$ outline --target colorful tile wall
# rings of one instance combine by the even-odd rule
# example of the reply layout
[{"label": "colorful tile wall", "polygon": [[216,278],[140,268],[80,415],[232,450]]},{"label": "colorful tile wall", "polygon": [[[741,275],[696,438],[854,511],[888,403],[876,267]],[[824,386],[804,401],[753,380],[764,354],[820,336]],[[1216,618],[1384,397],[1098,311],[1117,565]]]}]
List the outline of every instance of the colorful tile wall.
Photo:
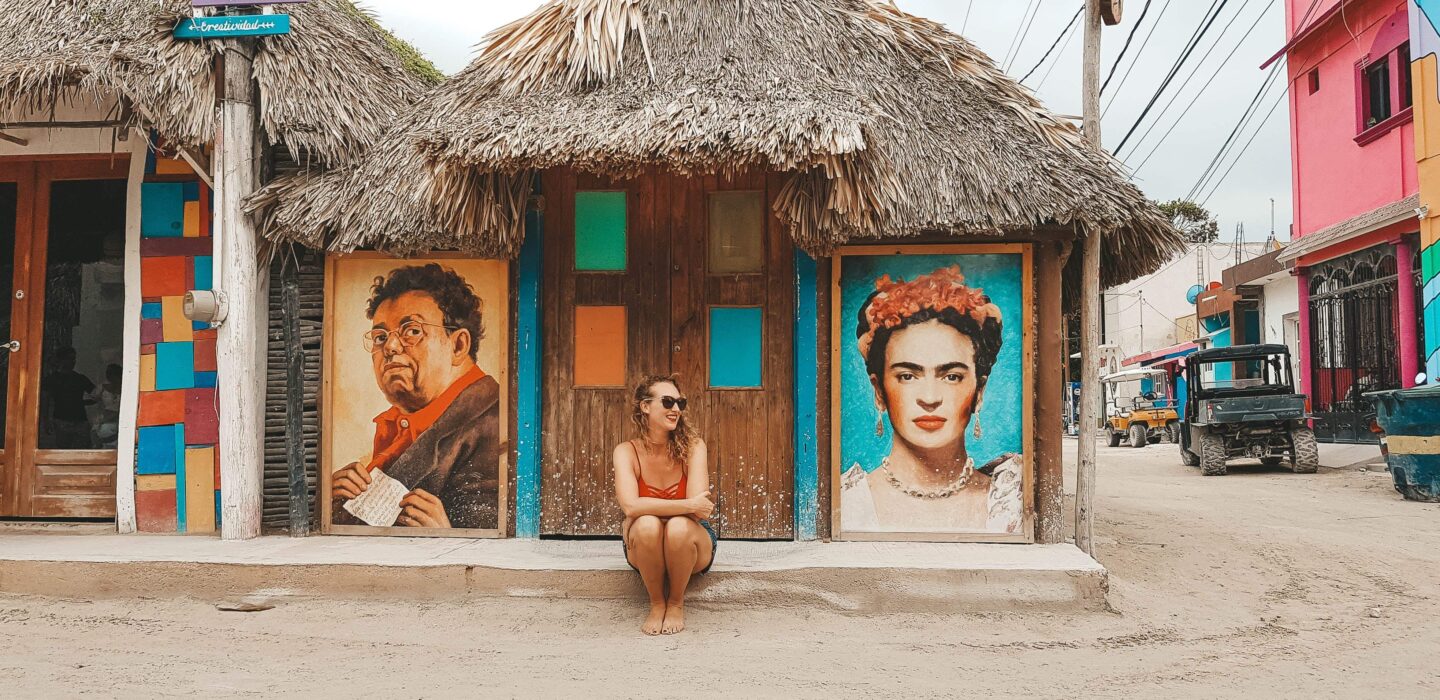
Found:
[{"label": "colorful tile wall", "polygon": [[211,192],[182,161],[152,154],[147,163],[147,180],[142,187],[141,218],[141,346],[136,489],[137,526],[144,532],[215,532],[219,524],[218,413],[215,388],[218,382],[215,354],[216,331],[183,317],[183,294],[192,289],[210,289],[213,285]]}]

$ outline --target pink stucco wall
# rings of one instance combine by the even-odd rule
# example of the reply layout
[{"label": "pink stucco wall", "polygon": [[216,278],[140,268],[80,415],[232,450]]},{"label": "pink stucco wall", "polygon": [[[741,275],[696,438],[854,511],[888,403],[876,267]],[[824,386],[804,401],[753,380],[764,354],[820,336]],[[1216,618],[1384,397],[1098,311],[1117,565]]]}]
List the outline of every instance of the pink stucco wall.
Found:
[{"label": "pink stucco wall", "polygon": [[[1356,142],[1360,129],[1358,114],[1359,69],[1390,50],[1408,35],[1405,0],[1348,0],[1340,12],[1333,11],[1343,0],[1320,0],[1305,25],[1317,27],[1288,51],[1295,234],[1300,237],[1413,194],[1418,190],[1413,125],[1408,118],[1409,110],[1392,100],[1393,128],[1367,143]],[[1286,0],[1288,36],[1293,39],[1296,25],[1305,15],[1314,0]],[[1311,95],[1308,73],[1318,67],[1321,88]]]}]

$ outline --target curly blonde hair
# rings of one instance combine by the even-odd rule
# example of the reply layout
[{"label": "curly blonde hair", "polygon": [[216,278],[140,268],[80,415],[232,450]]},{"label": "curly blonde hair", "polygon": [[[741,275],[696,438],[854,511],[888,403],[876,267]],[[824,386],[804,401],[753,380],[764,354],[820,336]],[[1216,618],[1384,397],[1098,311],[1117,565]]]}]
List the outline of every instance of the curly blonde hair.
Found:
[{"label": "curly blonde hair", "polygon": [[[651,375],[643,378],[637,385],[633,394],[631,405],[631,419],[637,431],[637,436],[643,440],[648,437],[648,428],[646,416],[642,409],[643,402],[652,399],[651,392],[656,385],[669,382],[684,396],[678,381],[678,375],[661,376]],[[668,450],[671,458],[682,465],[687,465],[693,445],[697,439],[685,416],[682,412],[676,428],[671,432],[668,441]]]}]

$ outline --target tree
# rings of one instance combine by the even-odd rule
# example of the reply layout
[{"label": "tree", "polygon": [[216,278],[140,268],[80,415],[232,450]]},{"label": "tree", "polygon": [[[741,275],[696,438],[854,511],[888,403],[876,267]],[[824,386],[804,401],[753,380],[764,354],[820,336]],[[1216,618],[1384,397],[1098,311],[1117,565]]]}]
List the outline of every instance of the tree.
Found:
[{"label": "tree", "polygon": [[1158,204],[1160,209],[1190,244],[1213,243],[1218,237],[1218,224],[1215,218],[1207,209],[1189,200],[1177,199]]}]

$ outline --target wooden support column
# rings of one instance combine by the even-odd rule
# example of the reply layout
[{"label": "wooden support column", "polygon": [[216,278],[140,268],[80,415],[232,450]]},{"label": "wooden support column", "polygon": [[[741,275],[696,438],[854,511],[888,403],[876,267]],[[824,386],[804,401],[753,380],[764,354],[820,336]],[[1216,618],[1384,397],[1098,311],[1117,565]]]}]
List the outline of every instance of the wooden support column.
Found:
[{"label": "wooden support column", "polygon": [[[1083,551],[1093,556],[1093,505],[1099,398],[1099,377],[1098,373],[1099,347],[1100,286],[1099,277],[1102,231],[1093,227],[1084,229],[1083,270],[1081,290],[1082,316],[1082,376],[1080,421],[1078,436],[1079,453],[1076,486],[1076,520],[1075,543]],[[1086,6],[1083,81],[1084,135],[1088,145],[1098,151],[1102,149],[1100,125],[1100,94],[1099,71],[1101,25],[1100,0],[1087,0]]]},{"label": "wooden support column", "polygon": [[263,140],[258,137],[257,96],[252,74],[253,40],[230,41],[220,60],[220,130],[216,142],[216,186],[214,259],[218,288],[228,297],[228,315],[218,330],[217,359],[221,390],[217,393],[221,420],[219,445],[222,537],[226,539],[249,539],[260,535],[262,509],[265,347],[268,307],[266,298],[268,267],[261,265],[258,237],[253,223],[242,211],[242,202],[259,188]]},{"label": "wooden support column", "polygon": [[1063,264],[1060,260],[1060,243],[1041,242],[1035,246],[1035,329],[1037,360],[1035,416],[1035,447],[1036,539],[1041,545],[1063,542],[1063,445],[1062,441],[1063,381],[1064,366],[1068,361],[1065,350],[1062,305]]}]

